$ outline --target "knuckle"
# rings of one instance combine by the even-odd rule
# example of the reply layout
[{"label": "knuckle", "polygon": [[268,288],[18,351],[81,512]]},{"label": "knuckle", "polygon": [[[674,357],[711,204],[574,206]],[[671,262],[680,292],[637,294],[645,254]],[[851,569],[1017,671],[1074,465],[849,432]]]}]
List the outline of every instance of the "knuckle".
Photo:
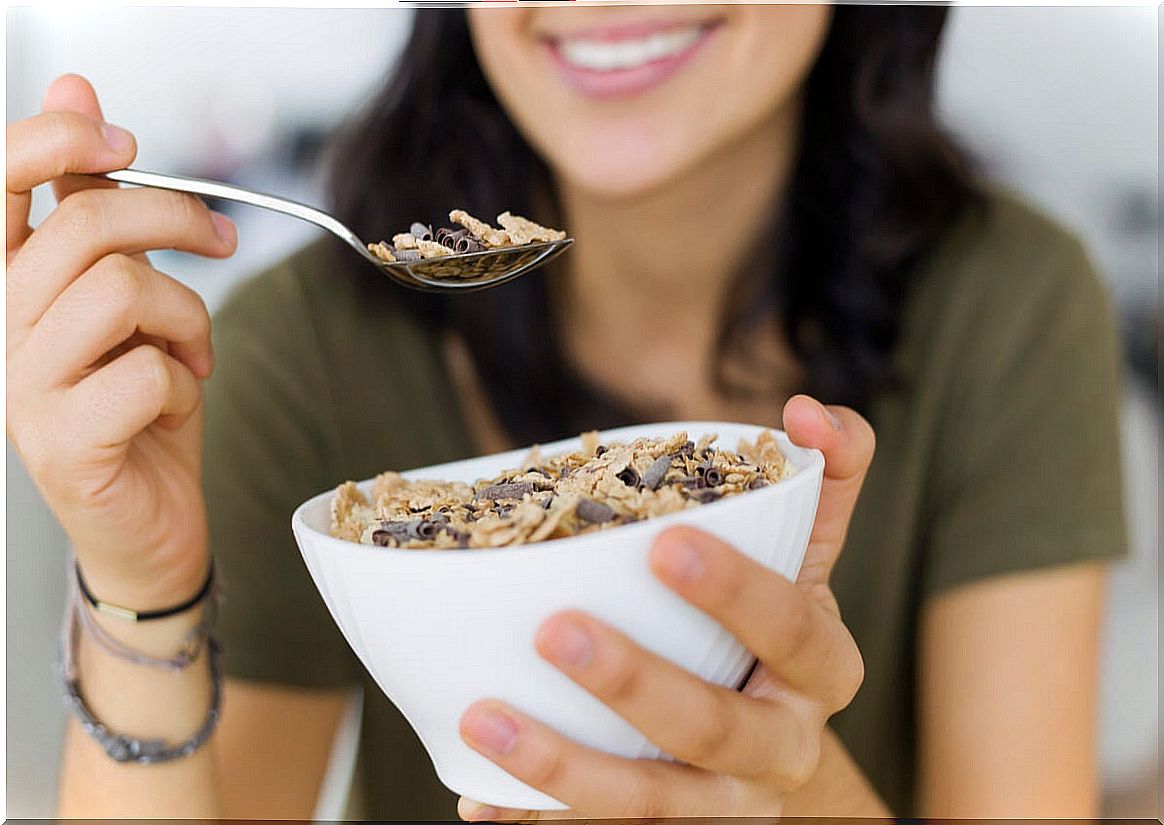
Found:
[{"label": "knuckle", "polygon": [[50,477],[54,458],[52,451],[46,448],[44,433],[32,420],[26,421],[22,416],[18,421],[14,416],[10,416],[10,423],[13,447],[24,463],[30,477],[37,481]]},{"label": "knuckle", "polygon": [[27,444],[22,444],[19,450],[23,458],[29,476],[39,485],[43,487],[50,484],[52,480],[61,476],[58,471],[59,463],[55,454],[47,450],[31,448]]},{"label": "knuckle", "polygon": [[730,738],[732,726],[732,714],[722,696],[715,692],[711,692],[704,706],[696,716],[696,720],[691,729],[689,747],[692,761],[702,763],[712,760],[723,751]]},{"label": "knuckle", "polygon": [[736,559],[730,555],[726,559],[717,554],[711,561],[712,566],[720,568],[719,574],[713,578],[714,583],[709,594],[709,600],[711,608],[727,608],[740,603],[746,587],[746,582],[743,570],[739,564],[735,563]]},{"label": "knuckle", "polygon": [[112,253],[102,258],[95,267],[100,273],[101,298],[121,308],[126,308],[137,304],[143,297],[146,287],[146,279],[134,260],[124,253]]},{"label": "knuckle", "polygon": [[186,231],[209,222],[208,211],[204,203],[197,197],[189,194],[169,191],[155,191],[156,195],[162,200],[165,213],[172,222],[175,230]]},{"label": "knuckle", "polygon": [[783,649],[782,653],[785,661],[803,661],[806,657],[814,654],[815,639],[815,619],[807,602],[803,600],[792,600],[782,623]]},{"label": "knuckle", "polygon": [[562,780],[566,769],[565,760],[560,749],[550,749],[539,759],[535,762],[530,771],[530,781],[534,786],[545,789],[558,787]]},{"label": "knuckle", "polygon": [[863,658],[855,643],[850,640],[846,646],[843,656],[844,660],[838,669],[840,675],[837,692],[829,708],[832,713],[836,713],[848,706],[854,699],[863,683],[865,675],[865,668]]},{"label": "knuckle", "polygon": [[104,227],[106,207],[105,202],[105,190],[87,189],[75,192],[60,203],[55,213],[71,233],[81,236],[99,235]]},{"label": "knuckle", "polygon": [[782,745],[769,763],[768,780],[784,794],[803,786],[812,778],[820,764],[821,754],[821,740],[820,731],[823,726],[823,720],[818,721],[812,712],[802,713],[794,711],[791,716],[783,716],[778,724],[783,733],[781,739]]},{"label": "knuckle", "polygon": [[209,337],[212,324],[210,313],[205,303],[195,291],[186,286],[175,281],[179,287],[183,302],[189,306],[188,315],[192,339],[201,339]]},{"label": "knuckle", "polygon": [[43,423],[28,425],[21,435],[18,451],[24,458],[29,475],[45,490],[55,490],[63,484],[71,477],[69,451],[66,440],[62,439],[54,426]]},{"label": "knuckle", "polygon": [[130,356],[133,360],[132,365],[137,386],[152,403],[160,408],[162,402],[170,392],[172,379],[165,354],[155,346],[143,345],[131,351]]},{"label": "knuckle", "polygon": [[666,807],[660,788],[660,784],[649,770],[642,770],[635,774],[626,797],[624,816],[644,820],[654,820],[666,816]]},{"label": "knuckle", "polygon": [[780,777],[781,783],[787,791],[802,787],[813,777],[819,765],[821,749],[819,737],[804,737],[804,741],[794,757],[784,766]]},{"label": "knuckle", "polygon": [[641,669],[640,662],[626,650],[624,646],[616,646],[605,669],[598,688],[601,694],[613,703],[625,702],[633,698],[640,688]]}]

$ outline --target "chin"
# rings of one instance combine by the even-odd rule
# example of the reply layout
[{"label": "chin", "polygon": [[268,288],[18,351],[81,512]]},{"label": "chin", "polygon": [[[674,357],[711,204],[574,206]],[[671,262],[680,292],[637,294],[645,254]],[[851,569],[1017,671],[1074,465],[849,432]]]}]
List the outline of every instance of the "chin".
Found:
[{"label": "chin", "polygon": [[563,160],[561,164],[552,164],[556,174],[580,191],[595,197],[615,199],[624,199],[645,195],[666,185],[677,173],[673,165],[663,162],[657,157],[644,157],[640,158],[609,152],[599,152]]}]

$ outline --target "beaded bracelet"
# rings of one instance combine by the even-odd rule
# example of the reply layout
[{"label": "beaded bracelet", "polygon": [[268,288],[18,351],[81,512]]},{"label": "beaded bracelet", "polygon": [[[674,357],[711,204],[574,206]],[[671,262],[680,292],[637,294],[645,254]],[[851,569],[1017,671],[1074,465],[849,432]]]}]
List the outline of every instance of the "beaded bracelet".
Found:
[{"label": "beaded bracelet", "polygon": [[75,659],[78,625],[71,605],[70,612],[75,617],[68,621],[63,635],[59,671],[64,690],[64,702],[77,717],[85,733],[94,739],[111,759],[119,763],[132,763],[144,765],[165,763],[188,757],[206,742],[217,726],[221,713],[223,685],[222,650],[214,635],[208,635],[206,641],[212,686],[210,707],[204,720],[192,736],[180,743],[172,744],[160,739],[145,739],[111,731],[96,718],[82,697]]}]

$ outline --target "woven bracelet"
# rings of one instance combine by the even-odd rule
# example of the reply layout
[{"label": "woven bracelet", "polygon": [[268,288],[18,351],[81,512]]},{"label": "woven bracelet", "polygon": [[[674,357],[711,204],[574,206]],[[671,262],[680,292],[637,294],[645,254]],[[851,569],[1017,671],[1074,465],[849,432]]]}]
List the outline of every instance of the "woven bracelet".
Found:
[{"label": "woven bracelet", "polygon": [[64,701],[80,722],[83,730],[98,743],[109,757],[118,763],[159,764],[189,757],[205,743],[216,728],[221,715],[223,684],[222,650],[214,635],[207,636],[206,644],[209,660],[212,691],[210,706],[206,716],[194,734],[183,742],[172,744],[160,739],[146,739],[114,732],[97,719],[82,697],[75,662],[75,649],[78,625],[74,617],[67,622],[62,638],[61,660],[59,668],[64,690]]}]

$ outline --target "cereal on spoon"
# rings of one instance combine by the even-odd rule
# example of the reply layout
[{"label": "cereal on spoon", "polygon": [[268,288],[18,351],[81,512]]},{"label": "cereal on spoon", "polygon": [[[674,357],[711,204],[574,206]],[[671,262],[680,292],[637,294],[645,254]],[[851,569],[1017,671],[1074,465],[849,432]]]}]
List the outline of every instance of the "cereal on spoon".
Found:
[{"label": "cereal on spoon", "polygon": [[370,499],[350,481],[338,487],[332,500],[331,531],[338,538],[380,546],[418,549],[492,548],[530,543],[592,532],[676,512],[779,482],[794,471],[782,454],[771,431],[763,431],[752,444],[742,440],[736,451],[715,447],[715,436],[706,436],[695,443],[683,432],[664,438],[641,438],[629,443],[600,444],[597,432],[583,433],[581,450],[547,458],[535,446],[520,466],[474,484],[423,480],[409,481],[397,472],[384,472],[373,481]]},{"label": "cereal on spoon", "polygon": [[391,242],[382,241],[368,245],[369,252],[385,262],[404,262],[504,248],[521,246],[533,243],[565,240],[566,232],[545,227],[506,211],[497,217],[500,229],[474,217],[463,210],[450,211],[449,220],[460,228],[443,227],[433,231],[432,227],[416,222],[410,228],[409,232],[394,235]]}]

